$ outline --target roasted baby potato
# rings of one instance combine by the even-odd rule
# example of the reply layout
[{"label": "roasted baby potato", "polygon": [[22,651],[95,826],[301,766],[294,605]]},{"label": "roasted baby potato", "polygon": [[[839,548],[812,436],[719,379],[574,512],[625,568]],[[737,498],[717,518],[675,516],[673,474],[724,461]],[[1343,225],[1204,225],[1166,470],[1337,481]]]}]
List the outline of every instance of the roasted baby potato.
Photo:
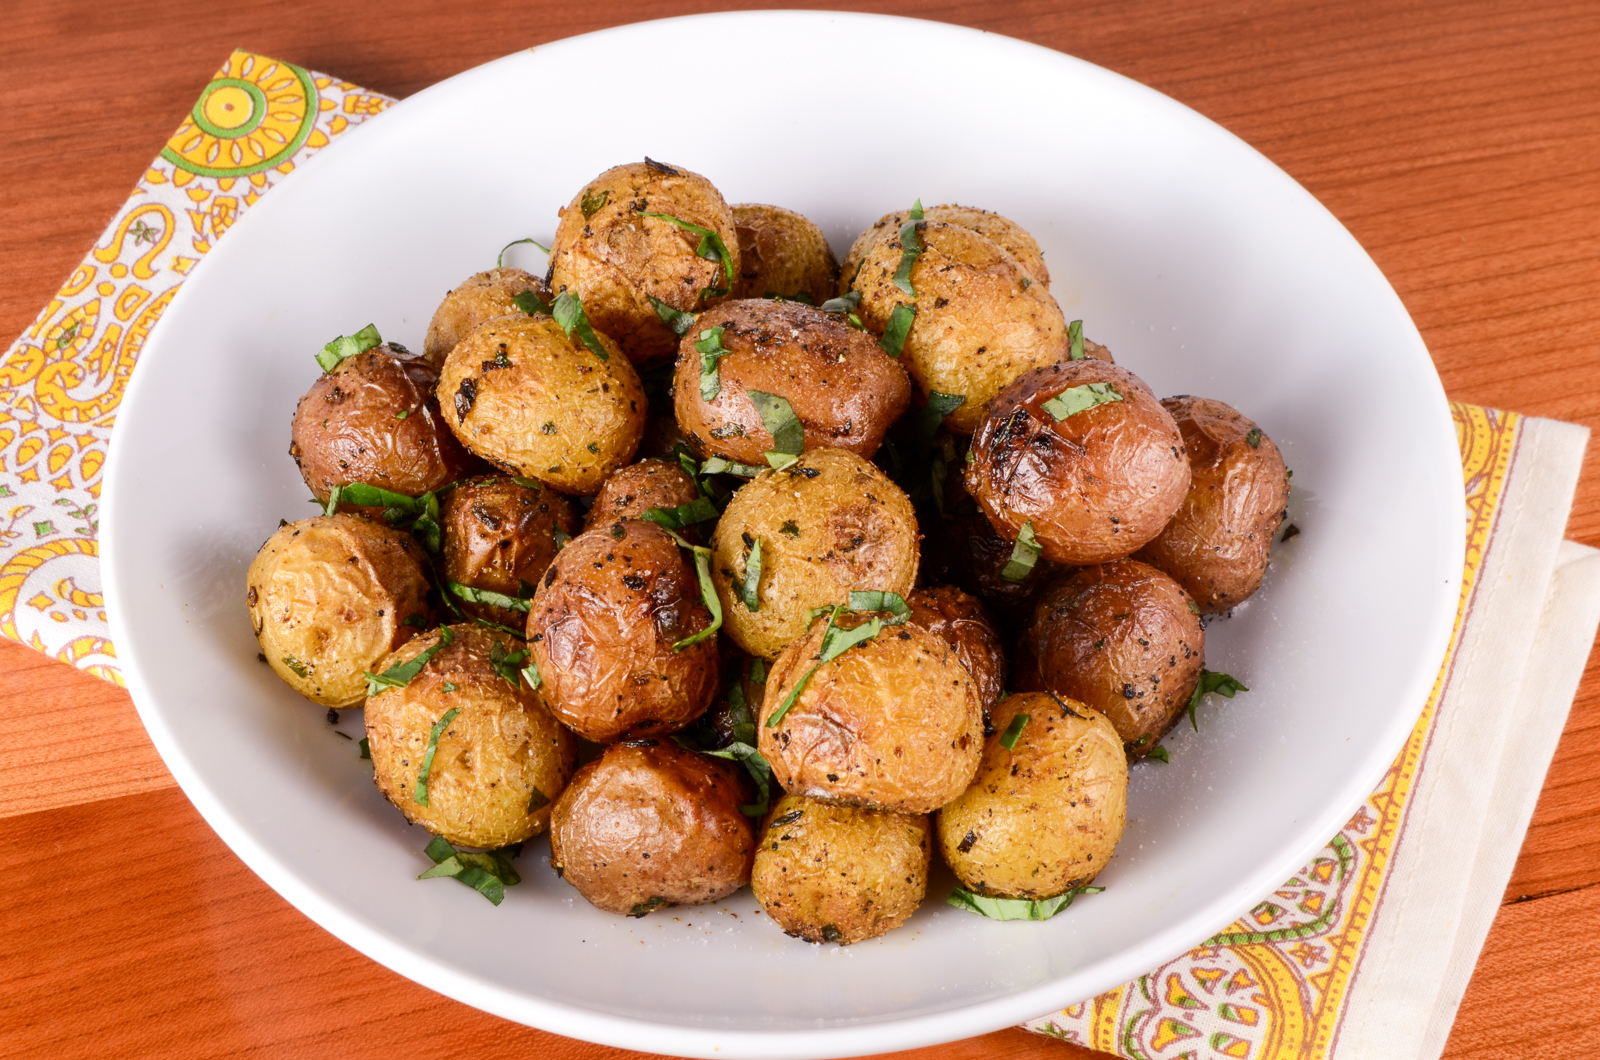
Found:
[{"label": "roasted baby potato", "polygon": [[[524,841],[548,827],[552,803],[559,797],[576,764],[576,742],[539,703],[536,696],[504,658],[524,650],[523,641],[470,623],[448,626],[452,639],[444,645],[440,629],[417,636],[373,668],[378,674],[436,649],[421,670],[402,687],[386,688],[366,701],[365,722],[377,787],[409,819],[454,844],[493,849]],[[510,673],[504,676],[495,669],[497,662]],[[443,721],[435,743],[431,732]],[[426,765],[426,788],[419,786]]]},{"label": "roasted baby potato", "polygon": [[425,338],[424,353],[431,363],[440,367],[451,349],[479,325],[498,317],[523,315],[526,311],[515,302],[516,295],[530,292],[546,305],[552,300],[543,280],[521,269],[501,267],[474,275],[448,293],[433,315]]},{"label": "roasted baby potato", "polygon": [[[936,827],[943,857],[967,890],[991,896],[1033,899],[1051,897],[1088,882],[1108,863],[1125,824],[1128,767],[1119,737],[1107,719],[1080,703],[1041,692],[1011,695],[996,706],[993,718],[996,734],[987,740],[976,780],[961,796],[939,811]],[[1001,742],[1017,718],[1027,716],[1011,750]]]},{"label": "roasted baby potato", "polygon": [[697,574],[688,556],[659,525],[630,518],[596,527],[573,539],[552,563],[535,592],[527,626],[532,658],[541,676],[540,695],[557,718],[585,738],[597,742],[665,735],[688,726],[705,711],[718,687],[718,646],[714,634],[686,644],[712,625],[712,616],[702,601]]},{"label": "roasted baby potato", "polygon": [[[915,581],[919,551],[915,511],[903,492],[878,469],[856,455],[840,449],[816,449],[782,471],[765,471],[734,494],[713,534],[712,577],[723,606],[725,632],[746,652],[770,660],[808,629],[811,609],[846,602],[851,590],[882,590],[908,595]],[[744,597],[758,543],[761,561],[749,608]]]},{"label": "roasted baby potato", "polygon": [[[670,360],[677,351],[678,337],[662,319],[652,298],[679,312],[699,312],[728,297],[740,272],[739,243],[732,212],[715,187],[697,173],[649,160],[608,169],[580,190],[563,212],[552,243],[549,284],[554,292],[570,291],[579,295],[592,326],[616,340],[640,369]],[[666,218],[714,232],[729,255],[727,262],[720,259],[721,249],[707,246],[708,257],[697,251],[705,237]]]},{"label": "roasted baby potato", "polygon": [[884,334],[897,307],[910,306],[916,311],[904,340],[901,358],[925,398],[932,393],[962,396],[965,400],[946,417],[945,426],[959,434],[972,434],[989,399],[1030,368],[1054,363],[1069,353],[1067,326],[1060,309],[1043,284],[1034,281],[1012,255],[977,232],[956,225],[922,221],[917,227],[922,253],[908,274],[916,296],[910,295],[894,282],[904,251],[899,232],[870,246],[854,279],[854,289],[860,292],[859,318],[874,332]]},{"label": "roasted baby potato", "polygon": [[1063,564],[1090,564],[1127,556],[1156,537],[1184,500],[1190,481],[1183,440],[1172,418],[1137,375],[1091,358],[1032,369],[994,397],[972,441],[965,485],[1001,536],[1013,540],[1029,525],[1046,559]]},{"label": "roasted baby potato", "polygon": [[[450,489],[441,500],[442,544],[439,571],[448,582],[513,598],[528,598],[559,549],[558,533],[563,539],[577,533],[577,519],[566,496],[531,479],[517,480],[507,476],[485,476],[466,481]],[[520,629],[526,622],[526,611],[467,599],[455,592],[456,604],[468,615]]]},{"label": "roasted baby potato", "polygon": [[337,708],[358,706],[367,695],[364,673],[413,636],[430,614],[423,553],[412,537],[353,514],[316,516],[283,526],[265,542],[248,569],[246,598],[254,631],[266,662],[291,687],[320,705]]},{"label": "roasted baby potato", "polygon": [[[764,454],[776,445],[750,395],[753,390],[786,399],[804,428],[804,448],[835,447],[871,459],[887,431],[909,406],[911,386],[905,370],[867,333],[850,327],[840,316],[797,303],[758,299],[725,303],[702,314],[683,339],[673,383],[677,420],[696,448],[741,463],[765,466]],[[698,345],[715,340],[726,353],[712,360],[710,372]]]},{"label": "roasted baby potato", "polygon": [[639,519],[644,512],[654,508],[671,509],[694,502],[701,496],[695,482],[678,463],[650,458],[617,470],[603,484],[586,518],[586,529],[626,518]]},{"label": "roasted baby potato", "polygon": [[555,806],[551,824],[551,866],[591,904],[607,912],[641,917],[662,906],[711,902],[731,894],[749,881],[754,847],[754,828],[738,807],[751,799],[751,786],[737,766],[683,749],[668,740],[609,745],[602,757],[582,767]]},{"label": "roasted baby potato", "polygon": [[950,646],[957,660],[964,666],[971,677],[985,718],[1005,688],[1006,661],[1000,638],[984,605],[976,598],[952,586],[936,586],[916,590],[905,599],[911,610],[910,621],[938,637]]},{"label": "roasted baby potato", "polygon": [[[929,813],[964,791],[977,767],[982,745],[983,709],[971,676],[944,640],[915,624],[893,625],[827,661],[820,661],[830,619],[819,616],[808,635],[790,645],[771,666],[758,724],[758,747],[784,791],[851,804],[912,813]],[[866,615],[842,612],[831,620],[850,629],[868,620]],[[784,704],[798,687],[800,691],[785,711]]]},{"label": "roasted baby potato", "polygon": [[843,945],[878,937],[907,921],[924,899],[930,854],[930,828],[927,816],[849,807],[789,793],[770,810],[756,853],[750,885],[765,911],[785,933],[814,943],[831,942]]},{"label": "roasted baby potato", "polygon": [[1180,718],[1197,683],[1204,660],[1204,633],[1194,601],[1173,579],[1147,564],[1130,559],[1082,568],[1046,589],[1035,603],[1032,618],[1019,641],[1014,681],[1019,689],[1047,691],[1085,703],[1109,719],[1133,756],[1147,753]]},{"label": "roasted baby potato", "polygon": [[1038,590],[1057,568],[1046,559],[1038,558],[1032,570],[1015,582],[1002,576],[1013,552],[1013,542],[1001,538],[968,492],[964,480],[965,459],[950,460],[943,486],[944,519],[924,519],[922,526],[925,535],[920,576],[927,584],[952,583],[991,605],[993,619],[1009,628],[1023,621]]},{"label": "roasted baby potato", "polygon": [[1282,455],[1271,439],[1254,423],[1221,401],[1184,395],[1164,400],[1161,405],[1172,415],[1182,435],[1191,472],[1191,484],[1182,505],[1161,533],[1138,553],[1136,557],[1173,576],[1193,597],[1203,613],[1216,613],[1234,607],[1255,592],[1264,577],[1274,537],[1284,518],[1290,487]]},{"label": "roasted baby potato", "polygon": [[[997,244],[1014,258],[1033,280],[1048,288],[1050,280],[1041,251],[1033,237],[1017,223],[999,214],[984,210],[952,204],[944,204],[925,209],[923,219],[928,222],[945,223],[969,229]],[[909,211],[902,210],[887,214],[859,236],[848,251],[841,274],[840,293],[848,291],[867,251],[883,239],[897,237],[901,228],[910,218]]]},{"label": "roasted baby potato", "polygon": [[325,371],[298,403],[293,419],[290,450],[309,489],[324,503],[334,486],[363,483],[413,497],[438,489],[482,466],[450,433],[434,395],[439,370],[430,361],[395,344],[385,344],[341,360],[331,371]]},{"label": "roasted baby potato", "polygon": [[819,305],[833,296],[839,273],[839,266],[820,228],[801,214],[777,206],[754,204],[736,204],[731,207],[739,243],[740,271],[732,293],[735,299],[782,297]]},{"label": "roasted baby potato", "polygon": [[440,375],[438,391],[449,425],[467,448],[505,470],[572,493],[593,494],[611,473],[630,462],[643,434],[649,404],[633,367],[604,333],[596,336],[609,355],[601,360],[576,335],[569,337],[551,316],[538,314],[494,319],[477,328],[453,348]]}]

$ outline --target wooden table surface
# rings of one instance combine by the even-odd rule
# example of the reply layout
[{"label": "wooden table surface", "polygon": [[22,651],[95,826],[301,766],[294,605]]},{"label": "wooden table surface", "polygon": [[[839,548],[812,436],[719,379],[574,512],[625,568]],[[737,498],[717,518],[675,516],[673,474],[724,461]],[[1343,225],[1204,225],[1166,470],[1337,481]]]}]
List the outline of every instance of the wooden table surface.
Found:
[{"label": "wooden table surface", "polygon": [[[1451,397],[1596,426],[1600,414],[1600,4],[1285,0],[1204,4],[1173,0],[1067,2],[947,0],[920,5],[887,0],[877,9],[973,26],[1055,47],[1139,80],[1187,104],[1248,140],[1315,194],[1373,255],[1417,321]],[[277,897],[228,851],[175,788],[123,692],[0,641],[0,697],[12,722],[0,782],[0,920],[0,1056],[435,1058],[516,1054],[590,1060],[640,1055],[558,1038],[486,1015],[408,982],[338,942]],[[246,47],[401,96],[506,52],[606,26],[704,9],[680,0],[625,0],[609,5],[489,0],[458,8],[415,0],[196,5],[169,0],[132,5],[43,0],[7,9],[0,43],[0,338],[19,334],[70,273],[231,48]],[[1590,664],[1502,906],[1445,1051],[1450,1058],[1579,1056],[1600,975],[1600,665]],[[898,1057],[1066,1060],[1091,1055],[1014,1029]],[[1600,481],[1591,462],[1581,482],[1568,536],[1600,546]],[[736,79],[760,68],[754,56],[736,63]]]}]

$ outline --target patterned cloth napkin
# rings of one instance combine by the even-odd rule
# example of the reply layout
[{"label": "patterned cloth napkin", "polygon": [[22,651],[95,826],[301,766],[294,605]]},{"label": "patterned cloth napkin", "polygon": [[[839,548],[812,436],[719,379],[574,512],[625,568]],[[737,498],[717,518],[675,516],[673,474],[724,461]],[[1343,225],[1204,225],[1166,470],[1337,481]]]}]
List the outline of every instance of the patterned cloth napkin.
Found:
[{"label": "patterned cloth napkin", "polygon": [[[1454,634],[1432,696],[1409,741],[1375,792],[1321,854],[1241,920],[1205,943],[1122,988],[1028,1023],[1036,1031],[1137,1060],[1437,1057],[1510,871],[1600,619],[1600,553],[1561,540],[1587,436],[1583,428],[1460,404],[1454,406],[1469,497],[1467,562]],[[237,51],[224,64],[74,275],[0,361],[0,633],[111,682],[122,683],[104,617],[97,563],[97,501],[106,449],[123,389],[145,339],[189,271],[239,216],[289,172],[344,131],[393,104],[393,99],[263,56]]]}]

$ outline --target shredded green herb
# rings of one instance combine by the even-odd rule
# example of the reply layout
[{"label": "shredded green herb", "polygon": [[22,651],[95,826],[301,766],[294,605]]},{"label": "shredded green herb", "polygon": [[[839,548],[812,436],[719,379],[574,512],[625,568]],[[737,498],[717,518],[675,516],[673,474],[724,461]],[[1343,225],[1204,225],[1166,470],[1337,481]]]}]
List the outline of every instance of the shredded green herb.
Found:
[{"label": "shredded green herb", "polygon": [[344,360],[381,345],[383,341],[374,324],[370,324],[353,335],[339,337],[327,343],[316,356],[316,360],[325,372],[330,372]]},{"label": "shredded green herb", "polygon": [[1069,350],[1069,359],[1074,361],[1083,360],[1086,356],[1084,349],[1083,328],[1083,322],[1080,318],[1069,323],[1068,328]]},{"label": "shredded green herb", "polygon": [[1001,571],[1001,578],[1009,582],[1019,583],[1025,580],[1032,572],[1042,551],[1042,547],[1037,540],[1030,520],[1025,522],[1019,533],[1010,557]]},{"label": "shredded green herb", "polygon": [[715,401],[720,391],[720,377],[718,366],[721,359],[731,353],[722,345],[723,327],[719,326],[701,330],[694,346],[700,357],[700,393],[703,400],[707,402]]},{"label": "shredded green herb", "polygon": [[510,862],[521,845],[483,853],[476,853],[458,850],[441,837],[435,835],[423,852],[435,863],[434,867],[418,876],[417,880],[450,877],[482,894],[496,906],[504,900],[504,887],[520,883],[520,876]]},{"label": "shredded green herb", "polygon": [[892,357],[900,357],[916,314],[916,306],[898,303],[891,313],[879,345]]},{"label": "shredded green herb", "polygon": [[1111,383],[1091,383],[1066,389],[1056,396],[1042,403],[1041,407],[1059,422],[1077,413],[1102,404],[1125,401],[1124,397]]},{"label": "shredded green herb", "polygon": [[528,315],[541,314],[552,315],[552,306],[531,290],[526,290],[513,296],[512,301],[521,311]]},{"label": "shredded green herb", "polygon": [[1020,738],[1023,731],[1030,719],[1030,714],[1018,714],[1012,720],[998,742],[1009,751],[1014,751],[1016,745]]},{"label": "shredded green herb", "polygon": [[696,319],[696,314],[678,310],[653,296],[647,296],[658,316],[675,334],[681,338],[691,329]]},{"label": "shredded green herb", "polygon": [[580,201],[580,208],[586,221],[592,219],[593,215],[606,205],[610,199],[610,190],[603,190],[597,194],[591,194],[586,190]]},{"label": "shredded green herb", "polygon": [[893,278],[894,284],[908,296],[916,298],[916,291],[910,279],[911,273],[923,250],[918,234],[919,230],[923,223],[919,218],[913,218],[900,227],[899,234],[902,250],[902,254]]},{"label": "shredded green herb", "polygon": [[530,237],[526,238],[515,240],[503,247],[497,258],[497,268],[504,268],[504,254],[513,246],[524,244],[532,244],[548,255],[551,248]]},{"label": "shredded green herb", "polygon": [[1250,690],[1229,674],[1203,669],[1188,703],[1187,710],[1192,727],[1198,732],[1196,711],[1203,696],[1213,692],[1230,699],[1238,692]]},{"label": "shredded green herb", "polygon": [[1161,745],[1158,745],[1146,753],[1145,757],[1159,761],[1165,764],[1170,764],[1170,755],[1168,749]]},{"label": "shredded green herb", "polygon": [[449,626],[441,626],[439,641],[406,662],[395,664],[380,674],[365,672],[368,688],[367,693],[369,697],[377,695],[386,689],[404,687],[415,678],[435,655],[454,640],[454,635]]},{"label": "shredded green herb", "polygon": [[749,612],[756,613],[759,609],[759,584],[762,567],[761,542],[760,537],[754,537],[745,560],[745,571],[743,579],[736,588],[739,598]]},{"label": "shredded green herb", "polygon": [[851,290],[847,294],[824,301],[818,308],[822,311],[832,314],[847,315],[852,313],[858,308],[861,298],[861,291]]},{"label": "shredded green herb", "polygon": [[1258,428],[1254,427],[1247,433],[1245,441],[1252,448],[1259,448],[1264,433]]},{"label": "shredded green herb", "polygon": [[497,639],[490,648],[490,664],[492,669],[515,690],[520,690],[521,665],[528,661],[529,653],[526,649],[509,650]]},{"label": "shredded green herb", "polygon": [[774,449],[764,454],[769,464],[777,471],[793,464],[804,451],[804,428],[788,400],[777,395],[751,390],[746,393],[757,410],[766,429],[774,437]]},{"label": "shredded green herb", "polygon": [[538,668],[536,663],[530,660],[520,673],[523,680],[534,690],[539,689],[542,684],[542,675]]},{"label": "shredded green herb", "polygon": [[419,806],[429,807],[428,779],[436,752],[438,740],[450,723],[460,712],[460,708],[453,707],[438,719],[431,728],[426,750],[415,787],[414,800]]},{"label": "shredded green herb", "polygon": [[703,496],[691,502],[668,509],[658,507],[649,509],[641,514],[640,518],[654,523],[668,530],[679,531],[693,525],[716,520],[720,514],[710,499]]},{"label": "shredded green herb", "polygon": [[[822,665],[837,658],[851,647],[874,638],[884,627],[902,624],[909,615],[909,608],[902,614],[884,598],[897,596],[891,593],[881,594],[874,592],[859,595],[876,598],[870,601],[894,614],[888,621],[876,615],[866,622],[849,629],[836,625],[840,614],[855,610],[853,606],[837,605],[827,609],[830,613],[823,633],[818,659],[799,679],[782,702],[765,723],[768,728],[775,727],[792,706],[811,678]],[[858,593],[851,593],[852,602],[856,599]],[[902,598],[900,606],[905,606]]]},{"label": "shredded green herb", "polygon": [[1105,887],[1084,886],[1070,889],[1058,896],[1041,900],[996,898],[976,894],[958,887],[947,900],[948,905],[997,920],[1020,920],[1041,921],[1049,919],[1069,907],[1077,896],[1104,892]]},{"label": "shredded green herb", "polygon": [[718,297],[729,292],[734,284],[734,267],[732,257],[721,236],[714,230],[693,224],[668,214],[643,211],[638,211],[641,216],[662,219],[701,237],[696,249],[696,255],[721,264],[725,277],[725,286],[708,288],[701,294],[705,297]]},{"label": "shredded green herb", "polygon": [[750,478],[757,476],[767,469],[756,466],[730,461],[718,456],[712,456],[706,460],[700,469],[700,475],[707,475],[725,473]]},{"label": "shredded green herb", "polygon": [[609,353],[594,332],[583,308],[580,297],[575,293],[563,290],[556,298],[550,313],[569,338],[576,333],[580,341],[603,363],[609,362]]},{"label": "shredded green herb", "polygon": [[477,588],[453,581],[448,581],[447,586],[452,593],[464,601],[524,612],[528,612],[531,606],[530,599],[514,597],[489,590]]}]

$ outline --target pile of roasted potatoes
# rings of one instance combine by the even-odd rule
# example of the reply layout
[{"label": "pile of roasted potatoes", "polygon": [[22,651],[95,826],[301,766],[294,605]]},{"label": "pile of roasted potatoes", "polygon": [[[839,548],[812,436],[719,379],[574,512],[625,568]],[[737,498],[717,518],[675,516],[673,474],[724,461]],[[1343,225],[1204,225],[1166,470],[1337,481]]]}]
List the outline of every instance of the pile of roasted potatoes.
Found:
[{"label": "pile of roasted potatoes", "polygon": [[705,177],[649,159],[601,172],[560,213],[544,278],[503,266],[467,278],[438,305],[420,353],[383,340],[371,325],[320,350],[321,373],[294,410],[290,453],[325,513],[279,526],[248,568],[247,603],[263,661],[288,685],[331,712],[362,707],[376,786],[403,815],[431,832],[429,877],[452,876],[500,902],[523,842],[548,831],[551,867],[598,909],[626,915],[720,899],[747,885],[782,931],[813,942],[857,943],[903,924],[922,902],[935,849],[961,882],[950,903],[1001,919],[1045,919],[1085,891],[1113,854],[1124,825],[1130,760],[1167,757],[1158,741],[1205,694],[1245,687],[1205,668],[1205,625],[1259,588],[1285,509],[1290,483],[1280,451],[1258,425],[1217,399],[1158,396],[1060,310],[1035,239],[1002,215],[954,204],[892,212],[859,236],[840,265],[814,223],[775,205],[729,205]]}]

